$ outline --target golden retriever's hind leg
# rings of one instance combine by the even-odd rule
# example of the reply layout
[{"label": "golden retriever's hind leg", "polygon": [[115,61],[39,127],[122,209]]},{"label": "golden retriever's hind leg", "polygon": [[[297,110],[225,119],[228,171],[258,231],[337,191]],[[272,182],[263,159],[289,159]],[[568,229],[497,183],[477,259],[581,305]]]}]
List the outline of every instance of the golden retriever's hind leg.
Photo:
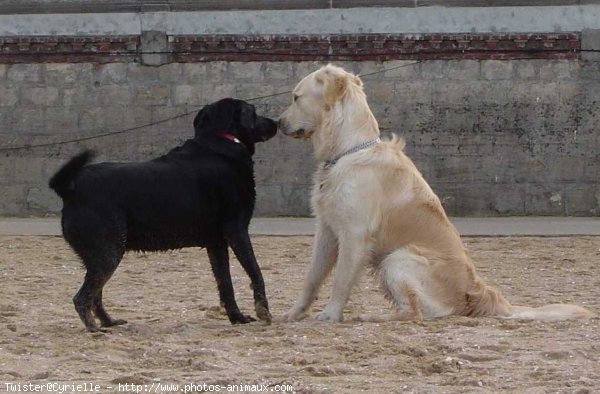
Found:
[{"label": "golden retriever's hind leg", "polygon": [[405,292],[408,303],[398,304],[395,298],[390,300],[393,302],[395,311],[393,313],[383,314],[362,314],[353,318],[353,321],[362,322],[381,323],[393,321],[423,321],[423,315],[419,303],[418,296],[413,292],[407,289]]},{"label": "golden retriever's hind leg", "polygon": [[401,248],[388,255],[379,265],[379,278],[386,296],[397,307],[399,319],[420,320],[444,316],[451,314],[452,310],[444,306],[442,301],[435,298],[431,288],[436,285],[432,281],[428,262],[424,257],[416,255],[407,248]]},{"label": "golden retriever's hind leg", "polygon": [[423,320],[423,316],[420,305],[419,299],[417,293],[407,285],[405,288],[405,290],[410,307],[411,314],[414,316],[414,319],[419,321]]},{"label": "golden retriever's hind leg", "polygon": [[403,248],[394,252],[385,258],[380,264],[378,274],[382,288],[387,299],[391,301],[396,309],[394,316],[398,319],[409,320],[415,319],[422,320],[422,314],[417,289],[416,291],[418,272],[420,269],[417,263],[413,262],[416,256],[412,255],[409,251]]}]

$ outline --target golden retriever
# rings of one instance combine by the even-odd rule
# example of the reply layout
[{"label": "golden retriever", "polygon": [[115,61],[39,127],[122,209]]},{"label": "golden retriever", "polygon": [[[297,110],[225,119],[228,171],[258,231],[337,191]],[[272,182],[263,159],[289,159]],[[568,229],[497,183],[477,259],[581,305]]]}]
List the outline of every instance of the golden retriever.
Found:
[{"label": "golden retriever", "polygon": [[337,322],[343,320],[343,310],[355,281],[364,267],[371,265],[378,274],[385,293],[395,306],[395,313],[388,316],[367,317],[367,320],[428,319],[451,315],[480,316],[526,319],[569,319],[590,317],[591,313],[582,307],[558,304],[535,308],[512,306],[498,290],[488,286],[478,275],[457,231],[448,218],[438,198],[413,163],[403,152],[404,142],[396,138],[380,142],[378,124],[368,105],[360,78],[334,65],[327,65],[305,77],[293,90],[293,103],[280,117],[279,128],[285,135],[312,140],[316,158],[321,163],[315,175],[312,202],[318,223],[311,266],[301,296],[285,316],[287,321],[296,321],[305,317],[323,281],[336,263],[331,297],[325,309],[316,315],[317,320]]}]

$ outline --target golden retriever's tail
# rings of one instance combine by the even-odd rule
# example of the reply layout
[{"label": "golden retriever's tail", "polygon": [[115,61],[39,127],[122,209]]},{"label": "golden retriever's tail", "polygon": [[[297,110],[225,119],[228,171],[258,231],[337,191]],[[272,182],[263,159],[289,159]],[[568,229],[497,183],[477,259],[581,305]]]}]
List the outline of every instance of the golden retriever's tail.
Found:
[{"label": "golden retriever's tail", "polygon": [[538,307],[513,306],[505,299],[499,290],[487,285],[479,278],[475,283],[474,289],[467,294],[467,306],[466,315],[473,316],[494,316],[506,319],[539,320],[569,320],[589,318],[595,316],[588,310],[579,306],[564,304],[554,304]]},{"label": "golden retriever's tail", "polygon": [[506,318],[510,319],[537,320],[567,320],[586,319],[595,316],[588,310],[580,306],[565,304],[552,304],[539,307],[512,306],[513,311],[511,315]]}]

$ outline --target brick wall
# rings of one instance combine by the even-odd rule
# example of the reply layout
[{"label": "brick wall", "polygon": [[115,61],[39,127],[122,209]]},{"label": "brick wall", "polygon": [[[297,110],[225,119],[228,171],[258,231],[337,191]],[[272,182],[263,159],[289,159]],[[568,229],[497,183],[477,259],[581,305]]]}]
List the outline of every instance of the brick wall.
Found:
[{"label": "brick wall", "polygon": [[[165,48],[158,52],[166,55],[165,62],[202,62],[222,60],[242,62],[262,61],[369,60],[383,61],[405,59],[433,60],[438,59],[493,59],[504,60],[537,58],[544,59],[576,59],[581,48],[579,33],[531,34],[379,34],[281,35],[252,36],[244,35],[171,35]],[[138,61],[141,54],[146,52],[155,53],[141,46],[140,35],[123,36],[38,36],[0,37],[0,63],[79,62],[92,62],[97,63]]]},{"label": "brick wall", "polygon": [[[169,40],[169,63],[156,67],[141,65],[139,37],[34,38],[0,39],[0,147],[51,142],[142,125],[195,110],[204,104],[228,95],[245,99],[290,90],[298,80],[329,59],[352,71],[365,74],[403,65],[407,66],[363,78],[370,103],[384,134],[396,133],[406,138],[408,151],[452,215],[522,215],[527,214],[600,215],[600,155],[599,142],[600,63],[579,58],[579,34],[546,34],[542,35],[387,35],[383,36],[361,35],[325,40],[315,37],[278,37],[232,40],[232,36],[208,37],[172,36]],[[86,147],[96,148],[102,160],[139,160],[159,155],[191,135],[193,114],[132,132],[73,144],[0,153],[0,214],[20,215],[41,214],[60,210],[60,201],[46,188],[47,179],[66,158]],[[308,194],[314,165],[310,144],[279,136],[260,146],[256,155],[258,190],[258,215],[308,215]],[[290,103],[288,94],[255,101],[259,111],[275,118]],[[411,59],[423,60],[414,66]]]}]

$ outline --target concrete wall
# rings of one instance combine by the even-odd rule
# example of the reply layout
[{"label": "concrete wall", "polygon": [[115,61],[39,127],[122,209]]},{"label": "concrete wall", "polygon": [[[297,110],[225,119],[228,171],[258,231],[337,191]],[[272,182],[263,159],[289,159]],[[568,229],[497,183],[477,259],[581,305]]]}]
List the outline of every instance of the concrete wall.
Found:
[{"label": "concrete wall", "polygon": [[600,5],[583,5],[581,6],[444,8],[440,7],[410,8],[354,8],[342,10],[329,9],[323,10],[270,10],[191,12],[166,12],[71,14],[48,14],[0,15],[0,36],[23,35],[76,35],[139,34],[143,31],[163,31],[169,34],[321,34],[341,33],[345,34],[364,33],[471,33],[494,32],[569,32],[587,29],[600,29]]},{"label": "concrete wall", "polygon": [[[582,31],[581,42],[574,40],[572,50],[555,52],[559,58],[516,60],[510,53],[505,60],[493,60],[494,53],[475,60],[437,57],[428,51],[415,66],[410,60],[384,60],[396,57],[405,59],[401,43],[379,61],[339,61],[348,57],[333,57],[334,62],[356,73],[369,73],[403,65],[407,66],[364,78],[365,88],[384,134],[397,133],[407,139],[407,150],[452,215],[600,215],[600,60],[597,52],[577,52],[581,48],[600,49],[600,6],[528,7],[373,9],[173,13],[164,12],[50,15],[0,15],[0,43],[10,50],[25,53],[20,57],[0,52],[0,215],[36,215],[58,212],[61,201],[46,187],[49,176],[72,155],[87,147],[97,149],[100,160],[141,160],[162,154],[191,135],[193,114],[128,133],[72,144],[11,151],[2,148],[70,139],[147,124],[200,108],[204,104],[229,95],[246,99],[290,90],[301,78],[327,61],[302,61],[302,44],[295,51],[301,54],[292,61],[284,56],[270,62],[247,55],[236,57],[247,61],[221,61],[203,58],[153,67],[140,64],[136,56],[96,61],[75,52],[61,53],[61,43],[45,43],[54,49],[18,37],[45,35],[139,35],[151,28],[170,34],[209,35],[216,32],[247,34],[349,34],[347,49],[365,58],[351,41],[365,32],[418,34],[430,32],[545,32]],[[278,137],[260,146],[255,157],[258,188],[257,215],[308,215],[310,179],[315,166],[309,143]],[[276,118],[291,100],[288,94],[254,101],[260,112]],[[526,42],[517,37],[512,44],[526,46],[536,41],[541,49],[558,44],[541,36]],[[498,42],[480,40],[494,52]],[[386,48],[385,39],[369,48]],[[432,36],[429,42],[433,49],[440,39]],[[95,43],[82,45],[95,51]],[[238,42],[242,55],[247,48]],[[128,41],[116,43],[126,49]],[[140,49],[133,45],[133,55]]]},{"label": "concrete wall", "polygon": [[312,10],[335,9],[340,10],[363,7],[374,8],[402,8],[406,9],[434,7],[445,7],[468,8],[479,7],[572,6],[599,4],[599,0],[148,0],[3,0],[0,4],[0,14],[33,14],[37,13],[50,14],[83,13],[134,13],[163,11],[188,12],[198,11],[275,10]]},{"label": "concrete wall", "polygon": [[[600,213],[600,165],[599,132],[600,72],[598,63],[573,60],[443,61],[426,62],[365,78],[365,86],[373,109],[385,133],[395,132],[407,139],[407,150],[453,215],[521,215],[525,214],[596,215]],[[159,67],[146,67],[136,63],[90,64],[22,64],[0,65],[0,140],[4,146],[47,141],[49,136],[59,139],[139,125],[182,113],[224,96],[247,98],[288,90],[302,77],[319,66],[318,62],[242,63],[211,62],[200,64],[170,64]],[[0,213],[12,215],[42,214],[59,210],[60,202],[46,187],[47,180],[54,170],[72,154],[87,146],[97,149],[102,160],[139,160],[163,153],[192,134],[192,115],[132,133],[70,145],[5,153],[0,158]],[[257,213],[263,215],[305,215],[309,214],[308,193],[314,166],[310,143],[278,137],[260,146],[256,155],[258,190]],[[276,117],[288,105],[289,97],[284,95],[256,102],[260,112]],[[371,72],[402,64],[398,62],[339,62],[346,68],[358,73]]]}]

